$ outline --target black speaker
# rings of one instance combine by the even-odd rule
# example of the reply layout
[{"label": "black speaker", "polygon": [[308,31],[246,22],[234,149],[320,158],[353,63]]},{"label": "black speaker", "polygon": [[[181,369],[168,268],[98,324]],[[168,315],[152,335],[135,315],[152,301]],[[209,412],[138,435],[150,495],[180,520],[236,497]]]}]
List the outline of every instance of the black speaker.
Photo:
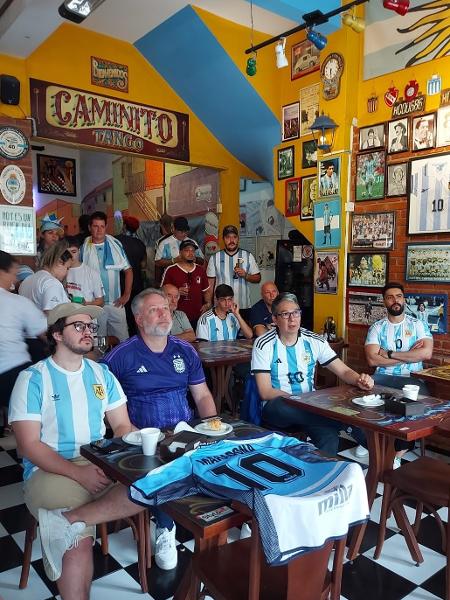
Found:
[{"label": "black speaker", "polygon": [[20,84],[19,80],[15,77],[10,75],[5,75],[1,74],[0,77],[0,99],[2,103],[10,105],[18,105],[20,98]]}]

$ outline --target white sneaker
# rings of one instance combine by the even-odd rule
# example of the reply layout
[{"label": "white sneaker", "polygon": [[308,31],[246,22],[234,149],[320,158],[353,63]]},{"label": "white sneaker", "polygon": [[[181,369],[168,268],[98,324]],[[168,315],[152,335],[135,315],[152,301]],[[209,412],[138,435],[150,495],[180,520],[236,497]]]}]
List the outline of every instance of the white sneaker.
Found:
[{"label": "white sneaker", "polygon": [[39,527],[45,572],[51,581],[55,581],[60,578],[62,570],[62,561],[64,553],[72,548],[77,546],[82,532],[85,528],[85,523],[80,522],[70,523],[61,513],[67,509],[48,510],[40,508],[38,513],[39,523]]},{"label": "white sneaker", "polygon": [[250,537],[251,537],[252,533],[251,528],[248,523],[244,523],[241,528],[240,535],[240,539],[246,539]]},{"label": "white sneaker", "polygon": [[364,446],[360,445],[358,445],[355,450],[355,455],[358,457],[362,458],[368,456],[369,452],[368,451]]},{"label": "white sneaker", "polygon": [[157,528],[156,531],[155,554],[154,558],[157,566],[163,570],[170,570],[176,568],[178,558],[175,539],[176,529],[175,524],[170,532],[167,528]]},{"label": "white sneaker", "polygon": [[396,456],[395,458],[394,456],[393,466],[393,470],[398,469],[400,466],[401,468],[401,458]]}]

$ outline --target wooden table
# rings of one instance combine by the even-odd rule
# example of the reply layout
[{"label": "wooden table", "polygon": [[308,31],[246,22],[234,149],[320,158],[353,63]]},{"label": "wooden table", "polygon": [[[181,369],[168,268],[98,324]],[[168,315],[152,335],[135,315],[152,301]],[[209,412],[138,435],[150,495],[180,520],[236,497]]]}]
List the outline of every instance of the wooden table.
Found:
[{"label": "wooden table", "polygon": [[411,376],[414,378],[418,378],[425,381],[431,394],[436,397],[449,400],[450,398],[450,365],[434,367],[419,371],[411,372]]}]

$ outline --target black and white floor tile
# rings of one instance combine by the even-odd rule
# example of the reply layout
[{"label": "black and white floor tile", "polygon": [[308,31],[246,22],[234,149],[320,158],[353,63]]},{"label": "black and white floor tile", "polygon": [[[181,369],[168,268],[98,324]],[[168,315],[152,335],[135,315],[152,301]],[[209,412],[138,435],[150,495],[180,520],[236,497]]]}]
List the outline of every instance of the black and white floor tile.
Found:
[{"label": "black and white floor tile", "polygon": [[[398,531],[394,519],[390,519],[382,554],[378,561],[373,560],[381,506],[381,494],[376,500],[371,512],[371,518],[361,550],[361,555],[352,563],[346,562],[343,571],[342,591],[341,600],[440,600],[444,597],[445,569],[446,560],[440,546],[440,535],[433,516],[423,515],[419,541],[425,562],[417,568],[412,561],[402,535]],[[32,562],[28,584],[25,590],[18,590],[23,555],[25,520],[26,512],[23,504],[21,467],[18,462],[13,435],[0,440],[0,600],[59,600],[58,592],[55,585],[46,578],[43,567],[40,544],[37,538],[33,546]],[[171,599],[184,571],[188,567],[193,546],[193,540],[189,533],[177,527],[177,535],[179,562],[176,570],[163,572],[153,564],[148,573],[149,594],[142,595],[138,578],[136,547],[130,528],[109,535],[109,554],[105,558],[101,553],[98,542],[94,548],[95,571],[90,600],[116,600],[141,599],[167,600]],[[344,457],[364,463],[362,459],[356,459],[352,443],[342,439],[340,454]],[[231,530],[229,536],[231,540],[236,539],[239,530]],[[405,460],[415,460],[414,451],[405,456]],[[438,454],[439,458],[450,463],[450,457]],[[442,510],[442,517],[447,519],[447,510]],[[408,516],[415,514],[412,508]],[[382,494],[382,485],[378,491]]]}]

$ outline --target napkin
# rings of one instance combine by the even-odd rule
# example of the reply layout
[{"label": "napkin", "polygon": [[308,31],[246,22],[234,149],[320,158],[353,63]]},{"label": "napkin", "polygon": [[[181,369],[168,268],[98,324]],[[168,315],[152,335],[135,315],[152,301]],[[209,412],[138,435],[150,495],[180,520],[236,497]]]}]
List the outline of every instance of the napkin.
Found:
[{"label": "napkin", "polygon": [[175,434],[179,433],[183,431],[187,431],[197,433],[195,429],[191,427],[188,423],[184,421],[180,421],[176,426],[174,429]]},{"label": "napkin", "polygon": [[359,401],[363,404],[369,406],[373,404],[377,404],[380,400],[380,396],[377,394],[370,394],[359,398]]}]

